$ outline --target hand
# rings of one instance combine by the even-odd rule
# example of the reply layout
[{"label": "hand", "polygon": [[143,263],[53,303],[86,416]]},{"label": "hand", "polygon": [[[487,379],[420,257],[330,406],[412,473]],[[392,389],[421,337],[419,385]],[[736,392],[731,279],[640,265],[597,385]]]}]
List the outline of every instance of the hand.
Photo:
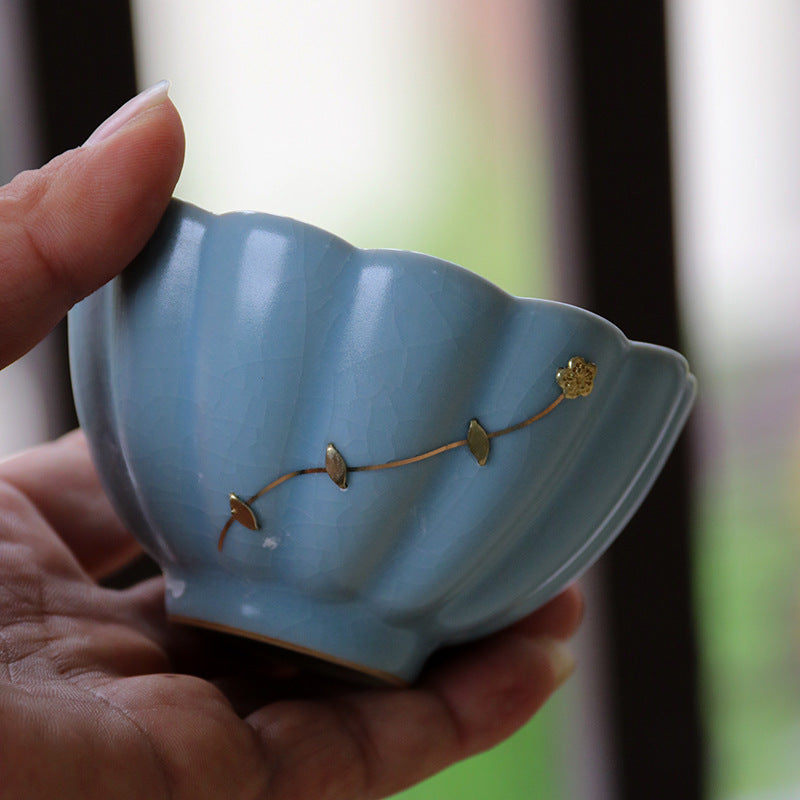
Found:
[{"label": "hand", "polygon": [[[340,681],[323,681],[272,660],[271,650],[257,644],[170,625],[164,616],[162,579],[153,579],[124,590],[108,590],[95,582],[136,555],[139,548],[117,519],[99,485],[82,435],[77,432],[0,464],[0,795],[12,798],[237,798],[343,800],[385,797],[463,758],[492,746],[521,726],[570,672],[573,662],[560,642],[574,633],[581,615],[581,596],[570,589],[532,616],[489,639],[438,656],[414,688],[407,690],[358,690]],[[123,270],[153,231],[171,196],[183,159],[181,120],[161,87],[139,97],[98,130],[84,147],[68,152],[36,172],[24,173],[0,191],[0,367],[20,356],[53,327],[72,304]]]}]

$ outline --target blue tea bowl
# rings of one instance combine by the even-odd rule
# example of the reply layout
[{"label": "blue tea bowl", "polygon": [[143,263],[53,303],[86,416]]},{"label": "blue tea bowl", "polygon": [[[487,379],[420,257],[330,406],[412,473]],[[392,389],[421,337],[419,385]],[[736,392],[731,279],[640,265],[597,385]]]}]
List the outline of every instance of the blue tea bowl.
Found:
[{"label": "blue tea bowl", "polygon": [[614,325],[585,310],[555,302],[514,297],[452,263],[412,252],[359,249],[324,231],[288,218],[245,212],[215,215],[175,199],[149,243],[123,274],[77,305],[69,315],[70,357],[76,405],[99,475],[122,520],[165,571],[167,613],[177,621],[232,632],[313,656],[393,684],[413,682],[429,655],[442,646],[476,639],[509,625],[548,601],[598,559],[630,518],[661,470],[690,411],[696,384],[682,355],[663,347],[629,341]]}]

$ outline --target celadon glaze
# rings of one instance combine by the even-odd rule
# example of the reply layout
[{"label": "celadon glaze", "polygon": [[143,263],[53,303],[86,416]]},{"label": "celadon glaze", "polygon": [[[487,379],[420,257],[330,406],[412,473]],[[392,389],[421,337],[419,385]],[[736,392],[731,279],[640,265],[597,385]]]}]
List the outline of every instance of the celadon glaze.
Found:
[{"label": "celadon glaze", "polygon": [[[597,559],[633,514],[667,458],[691,408],[696,385],[682,356],[663,347],[631,342],[612,324],[580,308],[542,300],[516,298],[452,263],[412,252],[358,249],[320,229],[289,219],[258,213],[213,214],[174,200],[153,238],[127,271],[72,309],[69,322],[72,375],[79,416],[103,482],[121,517],[165,571],[167,612],[176,617],[277,642],[396,681],[412,681],[435,648],[483,636],[513,622],[548,601]],[[251,503],[259,530],[232,521],[220,549],[220,533],[231,519],[230,494],[249,499],[282,474],[323,466],[330,442],[349,465],[375,465],[405,459],[464,438],[473,418],[489,433],[516,424],[549,406],[562,393],[555,376],[576,355],[598,366],[591,395],[562,402],[538,421],[493,440],[484,467],[465,445],[395,469],[349,473],[343,490],[323,472],[298,475]]]}]

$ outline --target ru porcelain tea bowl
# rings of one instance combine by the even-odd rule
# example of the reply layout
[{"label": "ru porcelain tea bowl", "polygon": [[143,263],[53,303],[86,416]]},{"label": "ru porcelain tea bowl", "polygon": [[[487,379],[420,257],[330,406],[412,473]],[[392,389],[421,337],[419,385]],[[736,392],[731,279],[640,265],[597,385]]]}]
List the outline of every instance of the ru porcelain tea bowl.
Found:
[{"label": "ru porcelain tea bowl", "polygon": [[457,265],[413,252],[357,249],[325,231],[293,220],[259,213],[213,214],[173,200],[156,233],[129,269],[72,309],[69,320],[71,369],[77,409],[101,479],[122,520],[165,571],[167,613],[178,621],[233,632],[317,657],[392,683],[412,682],[431,653],[442,646],[472,640],[509,625],[546,602],[589,567],[620,532],[656,478],[688,416],[696,386],[682,355],[658,346],[629,341],[614,325],[583,309],[548,301],[513,297]]}]

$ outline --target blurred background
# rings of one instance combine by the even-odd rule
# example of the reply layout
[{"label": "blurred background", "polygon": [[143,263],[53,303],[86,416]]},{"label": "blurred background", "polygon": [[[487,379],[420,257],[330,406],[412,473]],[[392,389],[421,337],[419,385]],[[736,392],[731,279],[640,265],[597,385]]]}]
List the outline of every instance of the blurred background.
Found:
[{"label": "blurred background", "polygon": [[[683,349],[699,378],[700,396],[690,430],[646,504],[617,543],[584,580],[589,612],[578,641],[579,671],[535,719],[507,742],[402,794],[409,800],[685,798],[748,800],[800,798],[800,354],[800,5],[792,0],[692,0],[610,5],[570,0],[84,0],[70,2],[0,0],[0,176],[4,180],[79,142],[135,90],[167,77],[187,132],[187,156],[177,196],[215,211],[249,208],[298,218],[333,231],[359,246],[421,250],[462,264],[511,292],[579,303],[608,316],[630,335]],[[61,329],[42,345],[0,375],[0,457],[58,434],[73,424]]]}]

